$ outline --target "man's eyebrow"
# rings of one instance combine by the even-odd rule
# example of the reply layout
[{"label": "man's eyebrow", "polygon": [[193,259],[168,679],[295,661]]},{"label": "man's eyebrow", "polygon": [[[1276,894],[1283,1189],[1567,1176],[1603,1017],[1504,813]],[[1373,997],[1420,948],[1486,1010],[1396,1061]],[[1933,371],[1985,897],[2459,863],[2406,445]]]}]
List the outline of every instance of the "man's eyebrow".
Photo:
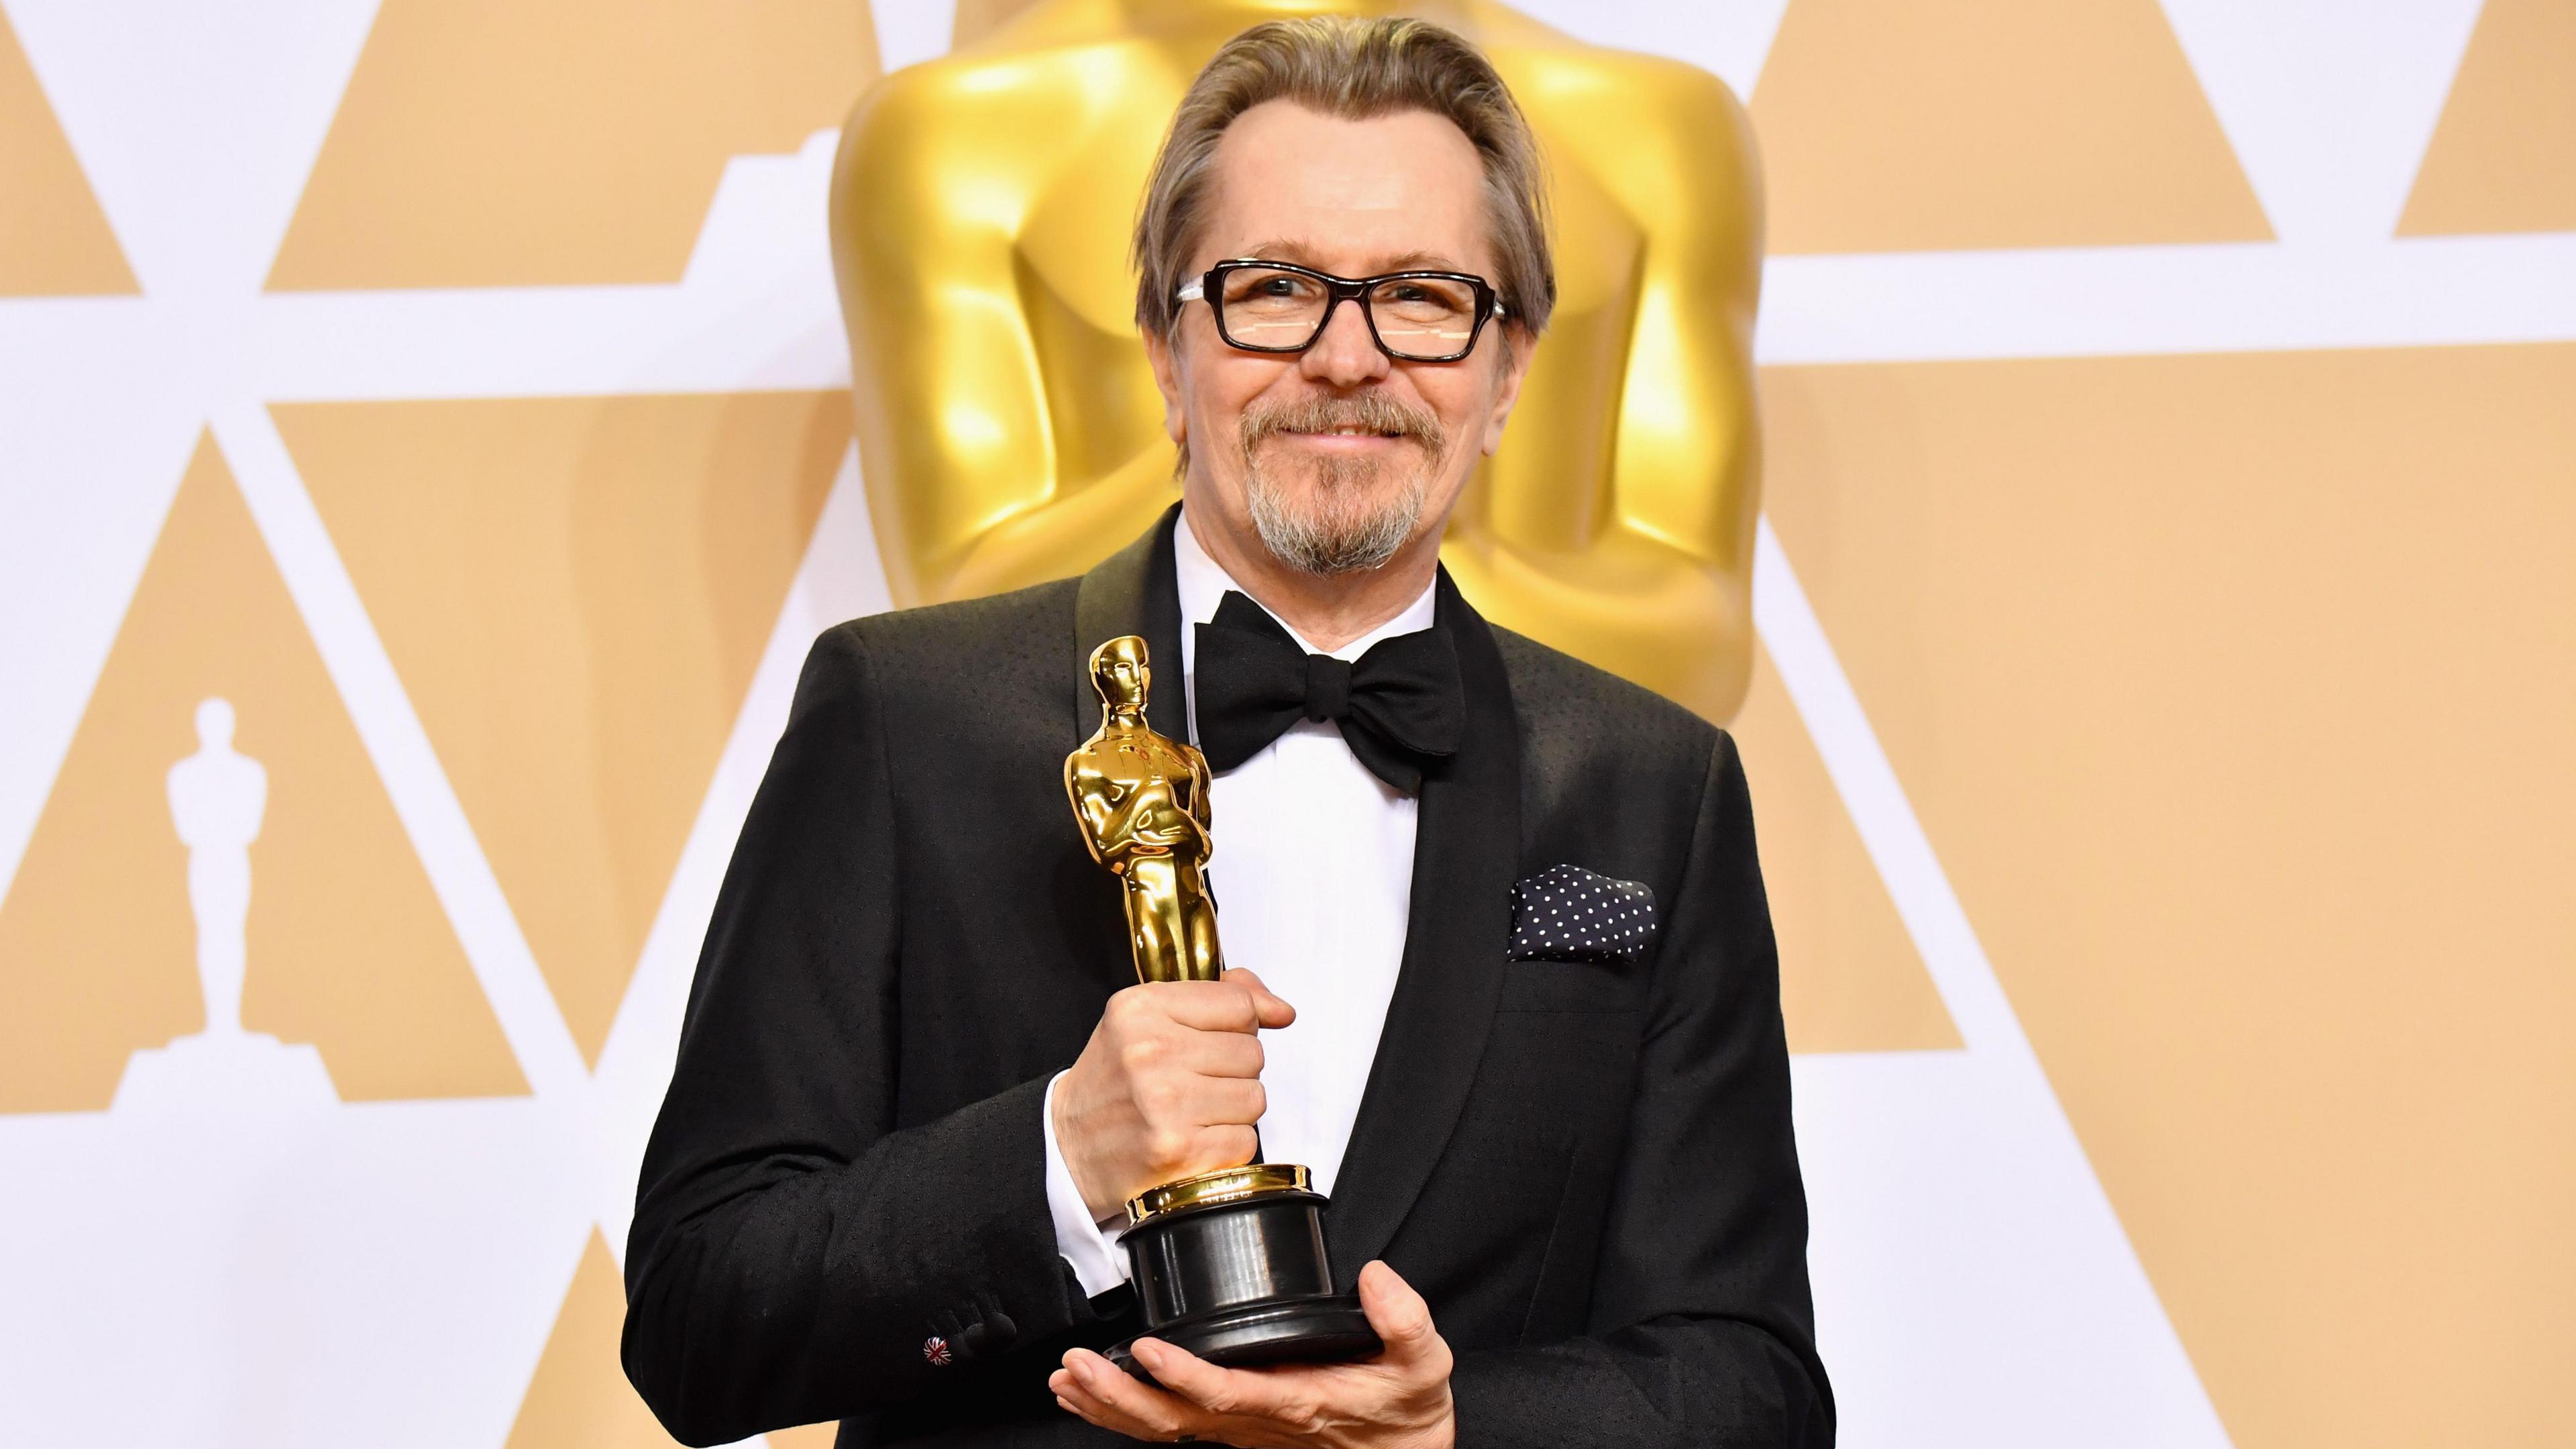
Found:
[{"label": "man's eyebrow", "polygon": [[1419,270],[1465,271],[1465,267],[1453,258],[1438,252],[1414,250],[1381,260],[1375,269],[1379,272]]},{"label": "man's eyebrow", "polygon": [[1316,263],[1316,253],[1300,242],[1286,239],[1274,239],[1256,244],[1240,254],[1241,258],[1285,262],[1322,270]]},{"label": "man's eyebrow", "polygon": [[[1362,276],[1412,270],[1466,271],[1462,264],[1442,253],[1418,249],[1378,258]],[[1329,272],[1317,259],[1318,253],[1302,242],[1284,238],[1265,241],[1241,252],[1241,258],[1284,262]]]}]

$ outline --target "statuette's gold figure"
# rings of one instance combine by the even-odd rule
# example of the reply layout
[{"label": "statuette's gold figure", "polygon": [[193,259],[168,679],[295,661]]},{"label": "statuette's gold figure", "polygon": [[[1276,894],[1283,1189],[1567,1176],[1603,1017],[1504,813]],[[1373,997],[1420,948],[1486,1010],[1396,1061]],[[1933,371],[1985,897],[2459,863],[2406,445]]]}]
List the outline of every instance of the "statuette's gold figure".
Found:
[{"label": "statuette's gold figure", "polygon": [[[853,360],[858,440],[872,517],[894,601],[905,606],[987,594],[1081,572],[1146,530],[1173,498],[1174,444],[1132,315],[1135,280],[1125,251],[1148,168],[1185,88],[1223,42],[1258,22],[1321,12],[1418,15],[1459,32],[1485,49],[1533,124],[1550,170],[1559,297],[1499,452],[1486,462],[1453,515],[1441,555],[1464,593],[1485,616],[1644,684],[1720,721],[1740,704],[1751,667],[1750,575],[1759,490],[1751,347],[1760,269],[1760,200],[1752,137],[1743,111],[1717,78],[1682,63],[1584,45],[1488,0],[1042,0],[946,58],[896,72],[868,92],[848,123],[833,184],[831,230]],[[1008,0],[982,0],[963,17],[1019,8]]]},{"label": "statuette's gold figure", "polygon": [[1215,981],[1223,972],[1214,905],[1205,886],[1204,865],[1212,849],[1209,769],[1200,750],[1151,730],[1145,718],[1150,678],[1146,640],[1132,635],[1107,640],[1090,657],[1091,678],[1103,701],[1103,724],[1065,763],[1066,790],[1093,859],[1120,877],[1136,973],[1143,982]]}]

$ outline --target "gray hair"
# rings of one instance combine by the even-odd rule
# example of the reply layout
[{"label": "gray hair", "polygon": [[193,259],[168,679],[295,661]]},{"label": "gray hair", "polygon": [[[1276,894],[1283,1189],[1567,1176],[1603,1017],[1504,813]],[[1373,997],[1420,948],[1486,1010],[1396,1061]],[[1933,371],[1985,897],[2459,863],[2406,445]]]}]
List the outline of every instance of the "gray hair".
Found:
[{"label": "gray hair", "polygon": [[1475,147],[1482,162],[1488,230],[1501,272],[1495,286],[1508,322],[1535,338],[1547,323],[1556,296],[1542,164],[1529,124],[1494,67],[1472,43],[1440,26],[1410,18],[1315,17],[1258,24],[1226,43],[1199,74],[1180,104],[1156,159],[1136,223],[1132,251],[1139,278],[1135,320],[1147,333],[1168,333],[1180,314],[1176,295],[1201,235],[1216,149],[1228,125],[1253,106],[1283,98],[1329,115],[1356,120],[1411,110],[1430,112],[1456,124]]}]

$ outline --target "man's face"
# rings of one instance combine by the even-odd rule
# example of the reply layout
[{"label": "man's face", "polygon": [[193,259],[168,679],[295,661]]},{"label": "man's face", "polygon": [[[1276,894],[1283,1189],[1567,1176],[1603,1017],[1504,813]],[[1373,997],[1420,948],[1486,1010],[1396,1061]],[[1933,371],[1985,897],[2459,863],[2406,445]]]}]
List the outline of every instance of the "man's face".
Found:
[{"label": "man's face", "polygon": [[[1294,355],[1247,352],[1226,344],[1206,303],[1192,302],[1171,339],[1147,337],[1172,436],[1189,448],[1186,492],[1195,522],[1262,545],[1293,566],[1320,575],[1374,567],[1442,528],[1478,458],[1496,448],[1527,364],[1528,345],[1505,348],[1501,322],[1488,324],[1468,357],[1452,363],[1399,362],[1378,349],[1357,304],[1344,302],[1311,348]],[[1218,145],[1208,222],[1190,270],[1193,278],[1221,259],[1259,257],[1353,278],[1409,269],[1451,270],[1498,279],[1483,210],[1483,173],[1473,145],[1453,123],[1419,110],[1352,122],[1276,100],[1238,116]]]}]

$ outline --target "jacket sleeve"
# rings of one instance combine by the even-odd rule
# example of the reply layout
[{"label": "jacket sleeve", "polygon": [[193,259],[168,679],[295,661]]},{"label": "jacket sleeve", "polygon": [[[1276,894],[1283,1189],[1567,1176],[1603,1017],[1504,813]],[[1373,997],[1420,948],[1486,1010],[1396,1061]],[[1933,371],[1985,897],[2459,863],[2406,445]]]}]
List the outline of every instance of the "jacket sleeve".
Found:
[{"label": "jacket sleeve", "polygon": [[956,1356],[1046,1338],[1089,1314],[1056,1249],[1043,1176],[1042,1077],[930,1122],[895,1130],[901,1044],[897,960],[900,870],[894,791],[876,679],[856,628],[827,632],[808,656],[788,725],[749,813],[715,908],[691,994],[672,1083],[646,1150],[626,1262],[629,1303],[622,1352],[627,1374],[666,1427],[685,1444],[723,1443],[769,1429],[864,1414],[920,1395],[942,1371],[924,1352],[929,1335],[942,1334]]},{"label": "jacket sleeve", "polygon": [[1639,1080],[1599,1254],[1588,1336],[1557,1344],[1461,1354],[1453,1374],[1460,1449],[1586,1446],[1831,1446],[1835,1426],[1830,1388],[1815,1349],[1806,1256],[1807,1214],[1793,1135],[1776,950],[1756,856],[1746,781],[1732,741],[1721,734],[1711,759],[1687,860],[1659,947]]}]

